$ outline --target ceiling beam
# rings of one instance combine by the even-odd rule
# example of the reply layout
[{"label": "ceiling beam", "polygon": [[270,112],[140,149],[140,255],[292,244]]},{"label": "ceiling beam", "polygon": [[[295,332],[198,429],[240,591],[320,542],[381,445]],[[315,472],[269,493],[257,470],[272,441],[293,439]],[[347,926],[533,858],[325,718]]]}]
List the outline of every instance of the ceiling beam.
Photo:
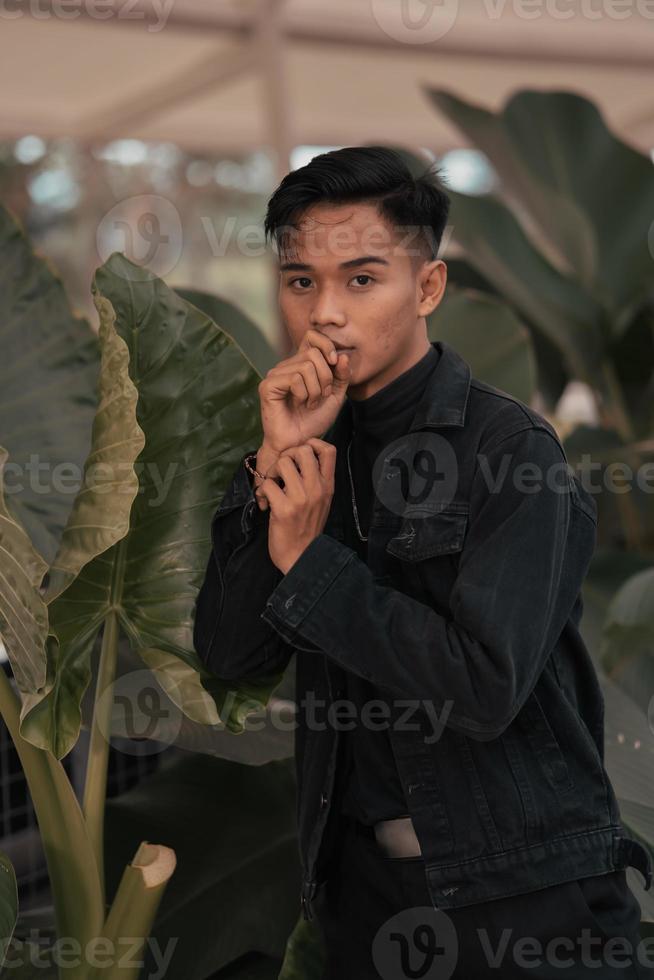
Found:
[{"label": "ceiling beam", "polygon": [[92,143],[96,141],[105,143],[126,133],[130,128],[134,130],[139,124],[150,122],[157,112],[170,110],[208,90],[213,90],[226,83],[255,69],[256,59],[250,44],[246,44],[226,54],[221,51],[210,54],[171,78],[164,84],[151,85],[139,93],[112,106],[102,109],[86,120],[82,119],[76,123],[76,130],[86,142]]},{"label": "ceiling beam", "polygon": [[[411,57],[461,58],[519,63],[566,64],[577,66],[652,70],[652,51],[618,48],[615,42],[602,48],[588,43],[588,37],[580,33],[579,43],[573,47],[569,40],[566,49],[554,35],[550,45],[542,33],[535,29],[528,35],[522,34],[514,43],[495,35],[490,45],[487,39],[460,41],[451,32],[433,43],[409,45],[388,36],[377,27],[372,16],[368,22],[362,20],[333,25],[321,20],[310,24],[288,21],[282,26],[287,41],[357,50],[406,52],[410,48]],[[199,13],[181,10],[173,3],[165,15],[165,27],[161,28],[159,17],[151,0],[139,0],[128,5],[129,15],[99,20],[85,4],[80,5],[75,23],[82,22],[106,30],[111,26],[141,31],[145,28],[168,29],[207,36],[212,32],[227,33],[244,40],[250,38],[256,30],[255,16],[248,8],[221,6],[214,0],[209,12]],[[26,17],[30,15],[34,0],[13,0],[12,11],[23,10]],[[54,7],[54,0],[39,0],[39,11]]]}]

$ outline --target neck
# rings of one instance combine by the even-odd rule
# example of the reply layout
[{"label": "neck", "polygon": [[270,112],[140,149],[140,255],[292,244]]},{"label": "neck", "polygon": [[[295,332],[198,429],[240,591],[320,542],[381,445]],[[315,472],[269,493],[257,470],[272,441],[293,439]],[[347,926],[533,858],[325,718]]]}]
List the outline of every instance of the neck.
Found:
[{"label": "neck", "polygon": [[347,391],[347,396],[356,402],[368,398],[387,385],[422,359],[430,348],[431,344],[425,331],[419,335],[409,350],[387,367],[374,376],[363,381],[359,384],[349,384]]}]

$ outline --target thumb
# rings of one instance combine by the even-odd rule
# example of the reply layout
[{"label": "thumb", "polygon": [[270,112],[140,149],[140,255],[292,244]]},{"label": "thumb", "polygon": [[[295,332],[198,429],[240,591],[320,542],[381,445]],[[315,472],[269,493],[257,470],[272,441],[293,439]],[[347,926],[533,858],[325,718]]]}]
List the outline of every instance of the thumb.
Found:
[{"label": "thumb", "polygon": [[344,396],[351,378],[351,369],[348,355],[344,354],[339,354],[336,366],[334,367],[332,383],[332,391],[337,397]]}]

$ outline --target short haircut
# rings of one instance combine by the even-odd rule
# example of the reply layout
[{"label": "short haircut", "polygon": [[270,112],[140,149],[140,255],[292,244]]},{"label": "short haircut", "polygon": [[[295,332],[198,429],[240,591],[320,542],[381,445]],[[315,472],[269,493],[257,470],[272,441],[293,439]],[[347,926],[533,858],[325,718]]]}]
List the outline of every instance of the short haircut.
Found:
[{"label": "short haircut", "polygon": [[352,146],[326,152],[313,157],[309,163],[287,174],[269,199],[264,223],[265,239],[274,241],[279,252],[285,252],[303,214],[314,204],[323,203],[339,204],[356,203],[375,204],[378,211],[390,225],[403,232],[418,230],[407,239],[407,247],[413,257],[417,249],[419,263],[436,259],[449,212],[450,200],[441,183],[441,176],[436,165],[431,163],[415,178],[400,153],[386,146]]}]

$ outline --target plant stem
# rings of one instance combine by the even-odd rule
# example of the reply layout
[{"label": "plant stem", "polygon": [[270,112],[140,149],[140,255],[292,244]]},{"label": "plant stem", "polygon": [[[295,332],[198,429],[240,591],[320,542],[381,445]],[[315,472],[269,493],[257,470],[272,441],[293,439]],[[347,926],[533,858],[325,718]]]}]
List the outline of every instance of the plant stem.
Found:
[{"label": "plant stem", "polygon": [[[0,666],[0,712],[7,726],[21,762],[37,818],[48,869],[56,916],[58,938],[74,939],[85,949],[87,943],[99,935],[104,924],[104,902],[94,854],[79,803],[63,766],[52,754],[34,746],[20,735],[20,701],[4,671]],[[81,966],[66,968],[66,980],[85,980],[87,965],[82,962]]]},{"label": "plant stem", "polygon": [[113,683],[116,671],[118,647],[118,619],[115,611],[111,608],[105,620],[95,698],[85,781],[83,808],[90,837],[95,855],[104,903],[105,897],[104,853],[104,818],[113,703],[113,697],[102,697],[104,691]]},{"label": "plant stem", "polygon": [[119,960],[90,973],[88,980],[137,980],[141,971],[141,953],[150,935],[155,916],[165,889],[176,866],[176,856],[173,850],[165,846],[142,842],[131,864],[126,866],[104,927],[103,936],[115,947],[123,937],[128,936],[138,942],[136,948],[131,948],[130,963],[124,966]]},{"label": "plant stem", "polygon": [[607,422],[612,425],[626,443],[634,443],[636,438],[625,402],[621,386],[617,377],[613,364],[606,360],[602,363],[602,372],[604,383],[604,392],[607,397],[607,406],[609,410]]}]

